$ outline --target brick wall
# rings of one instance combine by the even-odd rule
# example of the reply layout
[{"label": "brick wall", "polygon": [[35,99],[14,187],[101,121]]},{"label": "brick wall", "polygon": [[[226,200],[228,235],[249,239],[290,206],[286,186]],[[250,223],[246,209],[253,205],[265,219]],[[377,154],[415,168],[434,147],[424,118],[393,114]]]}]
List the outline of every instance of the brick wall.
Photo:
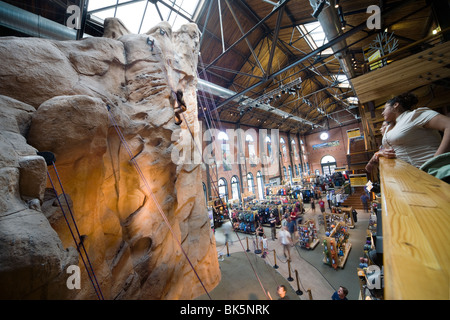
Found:
[{"label": "brick wall", "polygon": [[[315,172],[316,169],[319,169],[320,174],[323,174],[321,164],[321,159],[325,156],[329,155],[335,158],[337,167],[344,167],[347,163],[347,146],[348,142],[347,135],[347,130],[359,128],[362,133],[363,131],[361,123],[355,123],[355,124],[329,130],[329,138],[324,141],[320,139],[320,132],[305,136],[306,147],[312,172]],[[328,142],[333,142],[337,140],[339,145],[319,148],[313,148],[314,145],[319,145]]]},{"label": "brick wall", "polygon": [[[322,173],[320,162],[323,156],[330,155],[335,158],[338,166],[344,166],[346,162],[347,135],[346,130],[354,129],[361,126],[358,124],[329,130],[329,139],[324,142],[339,141],[339,145],[331,147],[313,149],[313,146],[324,143],[319,137],[320,133],[303,136],[294,135],[283,132],[279,132],[279,138],[284,140],[285,152],[283,151],[282,142],[279,146],[279,152],[281,152],[281,158],[280,165],[274,174],[268,174],[260,162],[253,167],[249,162],[249,142],[244,143],[245,159],[241,165],[238,164],[238,159],[237,138],[235,138],[234,143],[227,141],[231,148],[230,152],[234,156],[231,160],[230,166],[231,170],[225,170],[223,165],[218,165],[217,169],[212,166],[207,167],[203,166],[202,182],[207,190],[207,194],[213,198],[217,195],[216,188],[218,188],[218,179],[222,178],[226,181],[228,192],[228,198],[232,199],[231,182],[233,177],[238,180],[241,194],[248,194],[249,190],[247,176],[250,173],[253,178],[253,194],[259,199],[257,179],[258,173],[263,176],[263,185],[268,182],[277,178],[281,180],[288,179],[289,173],[289,167],[291,167],[292,178],[299,177],[301,172],[305,172],[307,162],[312,174],[316,168]],[[252,134],[254,140],[253,144],[255,149],[256,155],[259,156],[259,129],[244,126],[240,126],[242,133],[242,139],[245,141],[245,134]],[[239,128],[235,124],[231,124],[222,122],[220,130],[226,132],[233,134]],[[203,150],[212,142],[203,141]],[[208,129],[204,123],[202,127],[204,133]],[[271,137],[271,130],[267,130],[267,135]],[[209,184],[207,169],[211,178]],[[216,160],[221,159],[216,156]],[[283,173],[286,172],[287,176]]]}]

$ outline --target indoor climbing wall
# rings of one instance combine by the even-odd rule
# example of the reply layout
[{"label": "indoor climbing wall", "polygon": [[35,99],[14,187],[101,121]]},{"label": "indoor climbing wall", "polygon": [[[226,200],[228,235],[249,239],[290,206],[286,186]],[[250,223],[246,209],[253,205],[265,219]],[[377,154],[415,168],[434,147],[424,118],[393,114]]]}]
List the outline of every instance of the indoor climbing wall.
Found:
[{"label": "indoor climbing wall", "polygon": [[[74,41],[56,41],[33,38],[0,38],[0,55],[3,66],[0,73],[1,144],[12,152],[1,155],[0,170],[3,192],[0,198],[0,285],[9,285],[2,293],[6,298],[145,299],[192,299],[215,287],[221,279],[214,238],[202,193],[200,163],[174,161],[175,148],[185,147],[179,137],[198,133],[196,92],[198,51],[200,32],[195,24],[186,24],[174,33],[168,23],[161,22],[145,34],[129,34],[118,19],[106,19],[105,36]],[[82,272],[80,289],[68,288],[67,268],[77,264]],[[54,165],[48,165],[36,152],[50,152],[55,158]],[[75,223],[69,229],[64,217],[73,213]],[[12,286],[25,275],[35,280]],[[85,259],[92,265],[88,274],[83,265]],[[13,257],[19,246],[24,255]],[[184,142],[193,152],[196,145]],[[62,208],[57,203],[65,197]],[[17,225],[21,225],[22,233],[16,231]],[[11,258],[15,263],[3,263]],[[75,246],[84,250],[77,252]]]}]

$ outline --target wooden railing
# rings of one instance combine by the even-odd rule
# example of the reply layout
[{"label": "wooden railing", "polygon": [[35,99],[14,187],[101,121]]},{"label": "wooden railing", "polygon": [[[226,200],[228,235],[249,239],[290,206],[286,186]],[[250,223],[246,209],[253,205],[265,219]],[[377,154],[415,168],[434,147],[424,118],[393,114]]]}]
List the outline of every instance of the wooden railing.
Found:
[{"label": "wooden railing", "polygon": [[380,174],[382,209],[382,214],[384,281],[384,299],[389,300],[406,300],[419,299],[450,300],[450,185],[398,159],[392,159],[380,158]]}]

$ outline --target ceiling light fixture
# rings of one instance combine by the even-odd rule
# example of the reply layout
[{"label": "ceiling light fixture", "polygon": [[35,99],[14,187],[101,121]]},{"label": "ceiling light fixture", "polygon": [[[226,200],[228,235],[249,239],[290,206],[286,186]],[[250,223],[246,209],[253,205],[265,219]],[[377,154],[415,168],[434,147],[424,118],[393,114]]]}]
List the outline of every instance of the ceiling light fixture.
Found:
[{"label": "ceiling light fixture", "polygon": [[324,132],[320,134],[320,139],[323,140],[327,140],[329,136],[328,132]]}]

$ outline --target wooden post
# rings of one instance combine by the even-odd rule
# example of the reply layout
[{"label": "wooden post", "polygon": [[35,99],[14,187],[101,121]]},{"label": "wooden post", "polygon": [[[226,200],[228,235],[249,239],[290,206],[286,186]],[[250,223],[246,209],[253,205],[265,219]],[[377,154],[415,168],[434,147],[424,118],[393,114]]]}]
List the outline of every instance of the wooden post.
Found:
[{"label": "wooden post", "polygon": [[274,263],[275,263],[273,267],[273,268],[277,269],[279,267],[276,263],[276,252],[274,249],[273,253],[274,251]]},{"label": "wooden post", "polygon": [[298,272],[296,269],[295,271],[297,286],[297,291],[295,292],[299,295],[302,295],[303,293],[300,289],[299,283]]},{"label": "wooden post", "polygon": [[292,281],[294,280],[291,275],[290,260],[291,259],[286,260],[288,261],[288,267],[289,275],[287,279],[288,281]]}]

